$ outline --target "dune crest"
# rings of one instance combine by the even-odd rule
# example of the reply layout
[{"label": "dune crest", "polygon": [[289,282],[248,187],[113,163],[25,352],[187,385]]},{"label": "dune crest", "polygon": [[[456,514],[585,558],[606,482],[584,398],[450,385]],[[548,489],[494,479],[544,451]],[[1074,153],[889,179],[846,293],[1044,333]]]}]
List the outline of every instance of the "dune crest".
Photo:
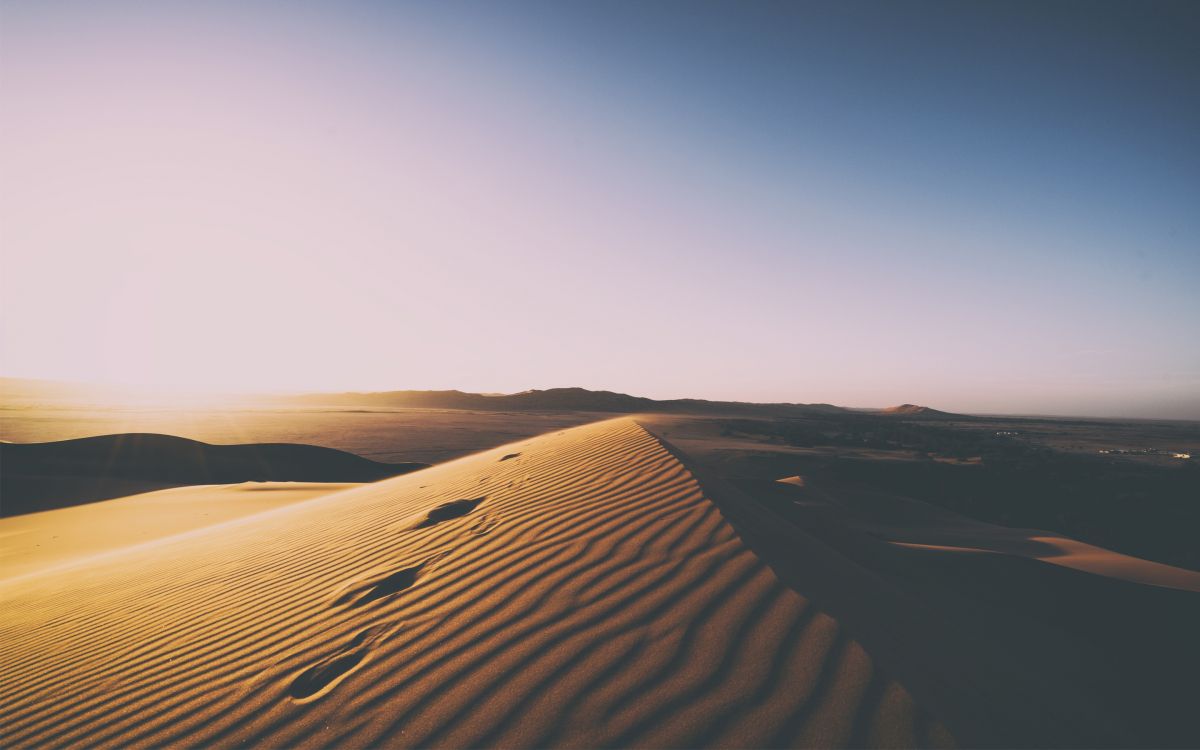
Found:
[{"label": "dune crest", "polygon": [[5,747],[90,746],[450,747],[951,745],[952,738],[899,684],[880,673],[867,651],[835,621],[785,585],[742,541],[681,462],[632,419],[620,418],[517,443],[405,476],[247,518],[164,543],[0,585],[6,611],[0,625],[0,744]]}]

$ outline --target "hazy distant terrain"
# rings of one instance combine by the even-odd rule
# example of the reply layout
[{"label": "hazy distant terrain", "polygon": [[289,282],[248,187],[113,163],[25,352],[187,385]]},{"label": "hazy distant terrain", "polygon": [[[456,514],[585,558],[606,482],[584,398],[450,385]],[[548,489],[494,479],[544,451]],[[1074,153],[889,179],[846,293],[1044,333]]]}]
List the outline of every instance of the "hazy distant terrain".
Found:
[{"label": "hazy distant terrain", "polygon": [[595,413],[518,413],[420,409],[260,409],[240,408],[205,411],[162,409],[91,408],[84,407],[0,409],[0,439],[12,442],[43,442],[117,433],[148,432],[174,435],[216,444],[276,442],[314,444],[354,453],[377,461],[434,463],[513,440],[595,420]]},{"label": "hazy distant terrain", "polygon": [[[1195,456],[1200,448],[1200,424],[1183,422],[1041,419],[901,420],[858,415],[791,419],[678,417],[682,425],[692,422],[725,437],[732,444],[713,459],[737,465],[737,472],[772,480],[798,473],[825,480],[840,488],[868,490],[922,501],[983,521],[1009,526],[1053,531],[1133,555],[1200,571],[1200,554],[1194,541],[1200,530],[1200,466],[1195,458],[1175,458],[1176,453]],[[1155,453],[1116,454],[1099,451],[1155,449]]]},{"label": "hazy distant terrain", "polygon": [[[66,388],[8,379],[0,403],[0,439],[16,442],[38,442],[126,432],[158,432],[214,443],[304,443],[340,449],[377,461],[437,463],[515,440],[581,424],[626,411],[718,418],[722,430],[794,449],[799,468],[820,467],[821,471],[946,507],[984,521],[1054,531],[1151,559],[1200,569],[1200,556],[1192,539],[1200,530],[1200,462],[1175,455],[1200,456],[1200,423],[1183,421],[967,416],[910,404],[882,410],[854,410],[819,404],[744,404],[686,399],[662,402],[621,394],[568,388],[500,396],[444,391],[405,391],[359,394],[327,394],[267,399],[266,406],[239,405],[201,410],[88,406]],[[470,408],[448,408],[456,402]]]},{"label": "hazy distant terrain", "polygon": [[690,399],[659,400],[606,391],[599,391],[580,388],[556,388],[544,390],[533,390],[510,394],[482,394],[457,391],[397,391],[366,393],[323,393],[276,398],[276,402],[282,405],[306,404],[327,406],[360,407],[446,408],[478,410],[555,411],[571,410],[599,412],[632,413],[646,412],[672,413],[802,415],[845,412],[843,408],[828,404],[760,403]]}]

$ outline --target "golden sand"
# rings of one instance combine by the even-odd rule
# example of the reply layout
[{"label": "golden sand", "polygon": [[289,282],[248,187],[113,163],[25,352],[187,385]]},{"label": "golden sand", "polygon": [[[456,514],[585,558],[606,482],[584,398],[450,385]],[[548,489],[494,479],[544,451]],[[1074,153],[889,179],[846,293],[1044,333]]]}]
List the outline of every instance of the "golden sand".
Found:
[{"label": "golden sand", "polygon": [[516,443],[417,472],[0,583],[5,612],[0,620],[0,745],[7,747],[235,747],[430,747],[895,745],[950,744],[950,739],[836,622],[789,588],[743,543],[683,464],[632,419],[620,418]]}]

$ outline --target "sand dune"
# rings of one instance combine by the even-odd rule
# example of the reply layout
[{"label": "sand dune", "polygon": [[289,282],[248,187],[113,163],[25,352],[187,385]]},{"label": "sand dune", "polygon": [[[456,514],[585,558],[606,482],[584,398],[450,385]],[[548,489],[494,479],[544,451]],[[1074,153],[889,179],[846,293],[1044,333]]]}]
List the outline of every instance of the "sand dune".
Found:
[{"label": "sand dune", "polygon": [[6,470],[0,479],[3,502],[0,511],[5,516],[41,511],[173,486],[273,481],[367,483],[427,467],[425,463],[381,463],[347,452],[314,445],[271,443],[216,445],[170,435],[139,433],[126,433],[52,442],[0,445],[0,457]]},{"label": "sand dune", "polygon": [[[891,541],[896,545],[914,549],[949,552],[1014,555],[1120,580],[1193,592],[1200,592],[1200,573],[1133,557],[1060,536],[1030,532],[1023,534],[1008,535],[994,531],[979,536],[969,533],[932,535],[939,543],[925,542]],[[931,538],[928,533],[910,533],[905,537]]]},{"label": "sand dune", "polygon": [[681,461],[632,419],[620,418],[525,441],[407,475],[0,584],[5,613],[0,621],[0,745],[7,747],[233,747],[249,744],[267,747],[884,746],[950,746],[952,738],[840,623],[783,582],[742,540]]},{"label": "sand dune", "polygon": [[167,489],[70,507],[0,519],[0,579],[10,578],[131,546],[157,540],[359,486],[346,483],[248,482],[234,485],[202,485]]}]

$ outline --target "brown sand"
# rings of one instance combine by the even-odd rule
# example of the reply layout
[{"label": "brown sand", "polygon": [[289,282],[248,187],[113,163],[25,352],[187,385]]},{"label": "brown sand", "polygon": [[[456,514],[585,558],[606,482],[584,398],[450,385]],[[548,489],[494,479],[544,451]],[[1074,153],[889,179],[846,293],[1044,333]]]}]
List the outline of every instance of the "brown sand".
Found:
[{"label": "brown sand", "polygon": [[683,463],[632,419],[620,418],[517,443],[400,477],[1,583],[4,612],[0,620],[0,743],[3,747],[232,747],[246,744],[266,747],[875,746],[949,745],[953,740],[839,623],[781,581],[730,526]]}]

